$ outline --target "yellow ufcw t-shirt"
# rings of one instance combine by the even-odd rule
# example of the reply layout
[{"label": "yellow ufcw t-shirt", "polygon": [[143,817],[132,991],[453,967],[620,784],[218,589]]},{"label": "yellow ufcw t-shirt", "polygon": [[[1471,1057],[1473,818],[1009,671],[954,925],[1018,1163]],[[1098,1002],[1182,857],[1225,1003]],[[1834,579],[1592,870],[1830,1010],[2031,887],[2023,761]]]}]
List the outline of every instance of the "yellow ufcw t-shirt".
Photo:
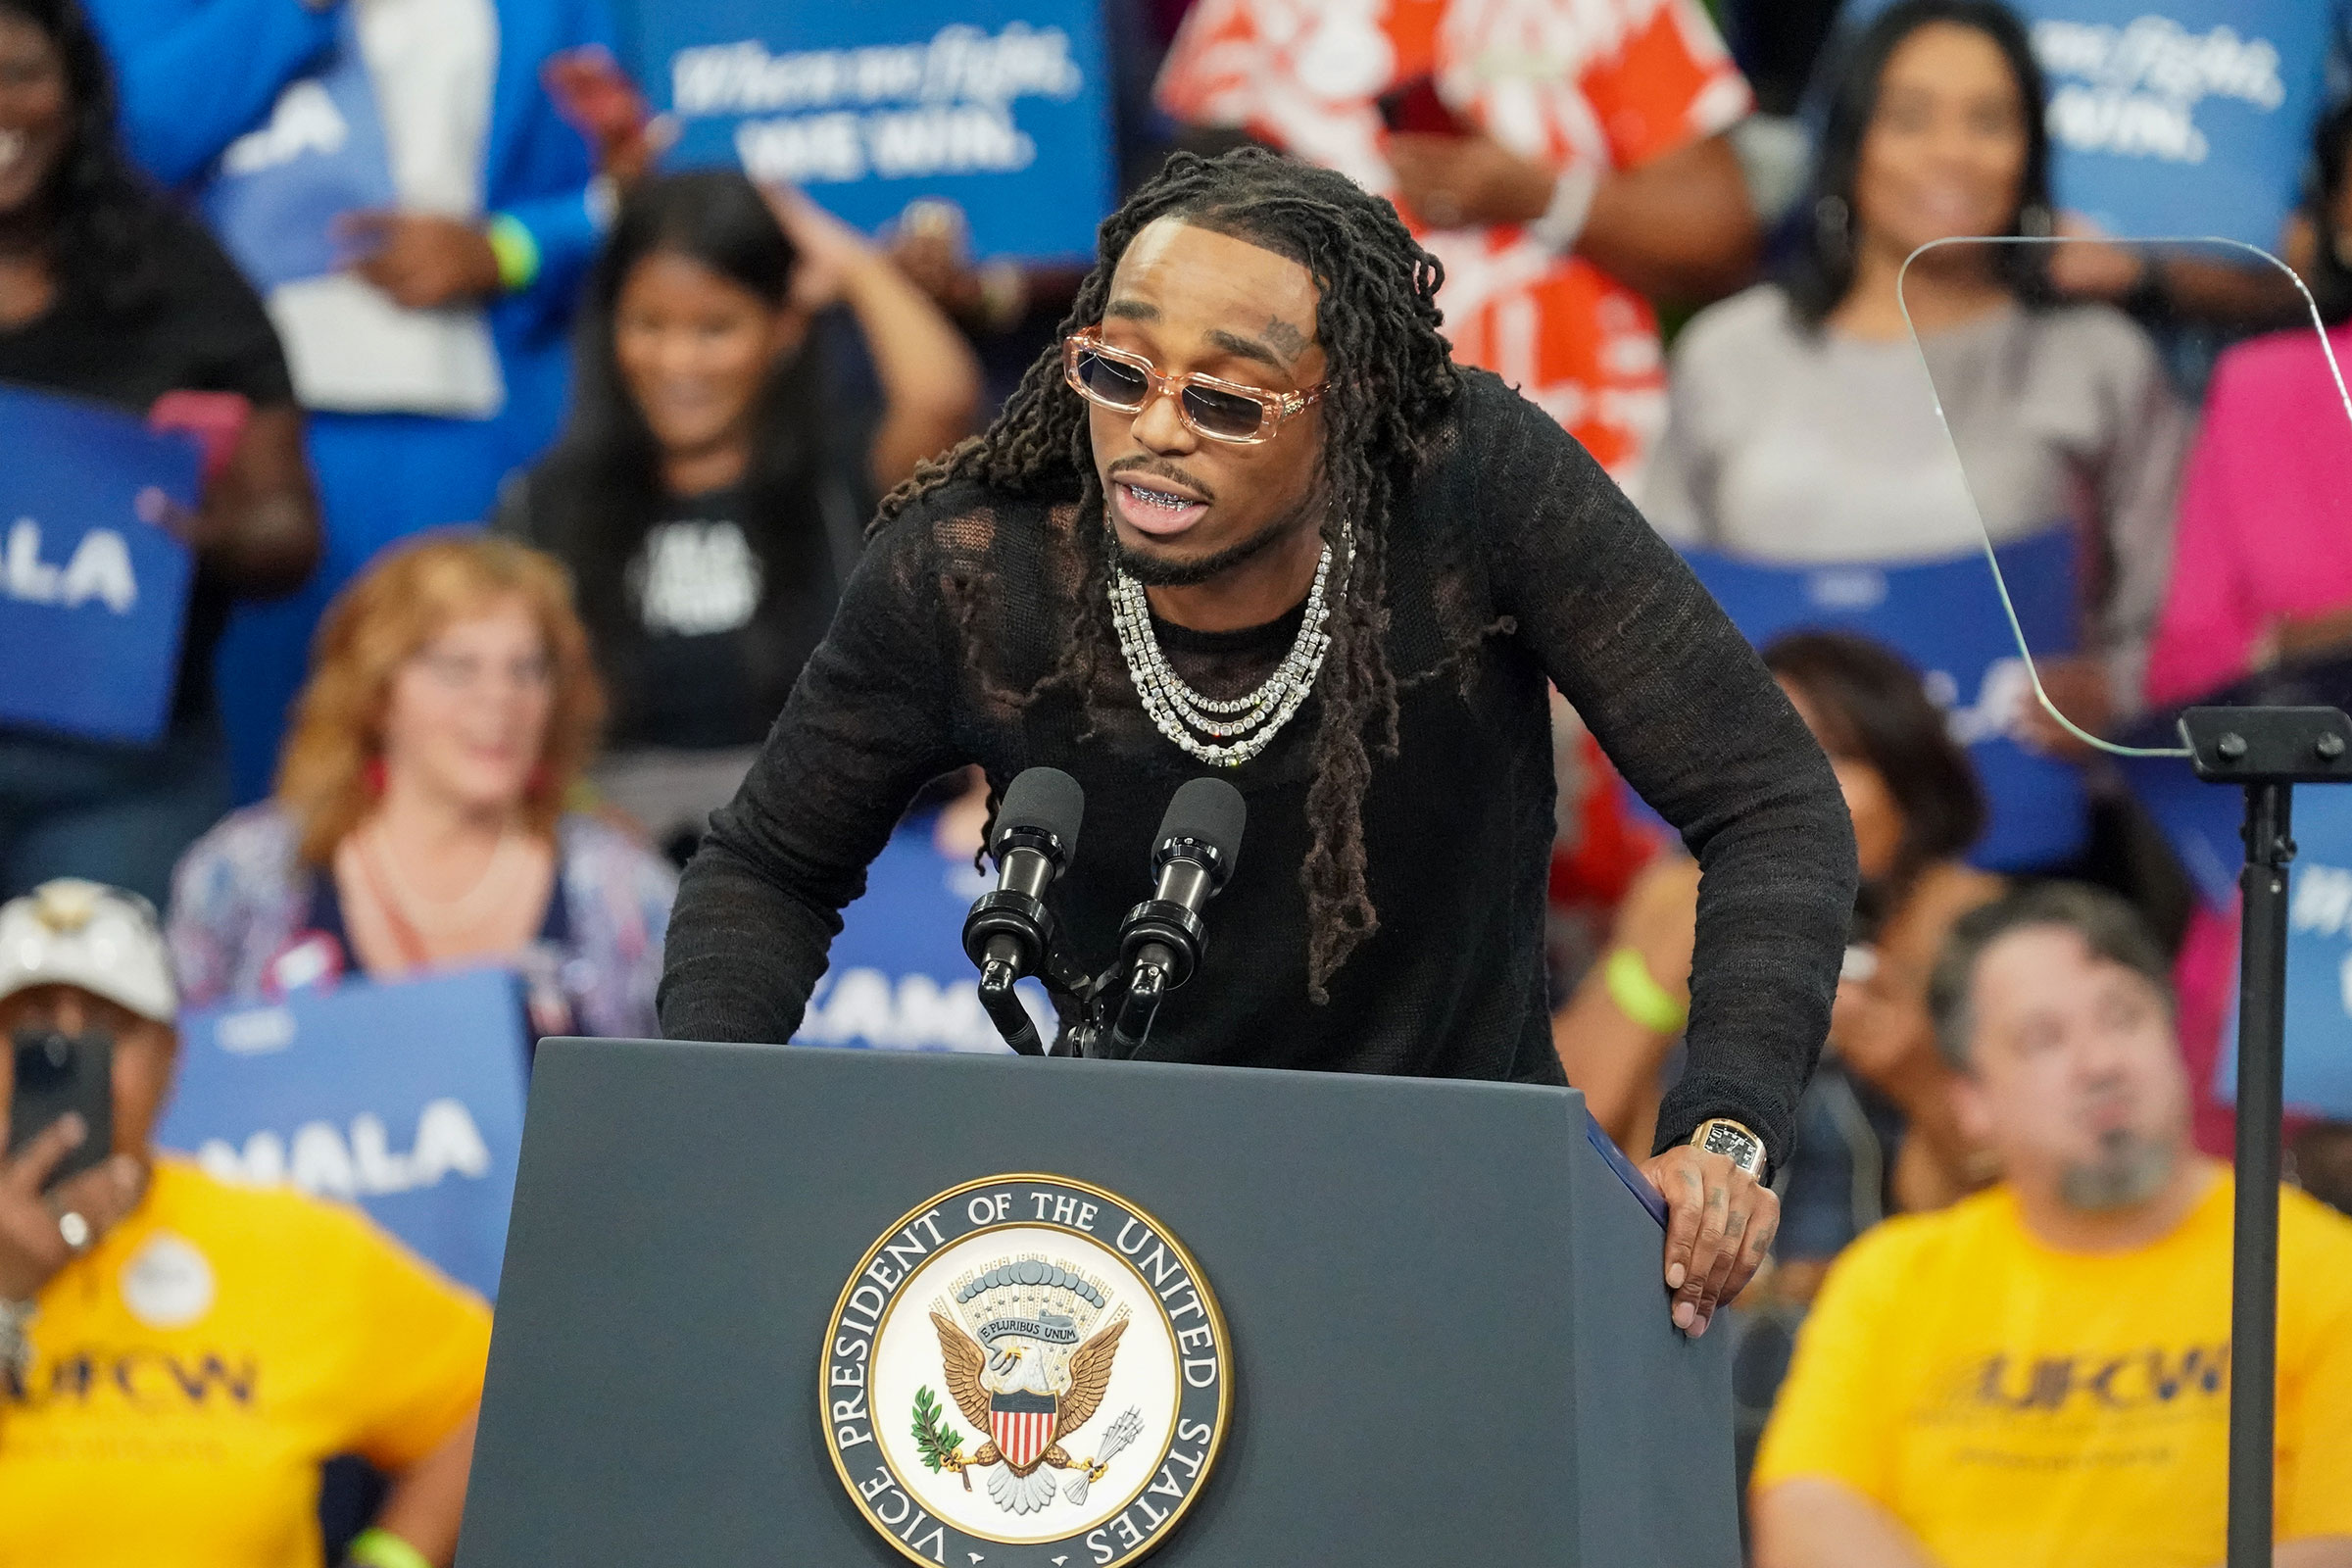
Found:
[{"label": "yellow ufcw t-shirt", "polygon": [[185,1161],[163,1159],[137,1211],[43,1289],[29,1334],[36,1357],[27,1376],[0,1400],[0,1568],[317,1568],[323,1552],[316,1515],[320,1461],[355,1450],[387,1468],[401,1468],[436,1448],[479,1400],[490,1316],[481,1299],[438,1275],[358,1213],[290,1191],[227,1187]]},{"label": "yellow ufcw t-shirt", "polygon": [[[1805,1325],[1755,1465],[1754,1489],[1808,1476],[1839,1481],[1886,1507],[1945,1568],[2210,1568],[2225,1557],[2232,1182],[2223,1177],[2170,1236],[2134,1253],[2095,1255],[2057,1252],[2033,1238],[2008,1189],[1996,1188],[1940,1212],[1891,1219],[1856,1242],[1833,1269]],[[2352,1533],[2352,1221],[2290,1190],[2281,1199],[2277,1497],[2278,1539]]]}]

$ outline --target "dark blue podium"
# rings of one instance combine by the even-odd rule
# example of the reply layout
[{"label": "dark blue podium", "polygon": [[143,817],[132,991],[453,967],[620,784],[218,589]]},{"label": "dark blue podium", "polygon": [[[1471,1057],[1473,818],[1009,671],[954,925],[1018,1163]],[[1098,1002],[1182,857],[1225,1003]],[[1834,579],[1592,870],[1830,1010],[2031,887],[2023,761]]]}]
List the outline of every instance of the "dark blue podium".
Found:
[{"label": "dark blue podium", "polygon": [[1537,1087],[1083,1060],[570,1040],[546,1043],[537,1059],[459,1568],[691,1563],[700,1568],[887,1565],[906,1560],[862,1518],[832,1467],[816,1394],[830,1313],[874,1240],[925,1199],[995,1171],[1049,1172],[1119,1193],[1181,1238],[1221,1302],[1234,1357],[1229,1434],[1196,1503],[1151,1558],[1155,1568],[1346,1564],[1511,1565],[1515,1568],[1733,1568],[1739,1561],[1728,1334],[1689,1342],[1669,1325],[1658,1223],[1588,1139],[1580,1095]]}]

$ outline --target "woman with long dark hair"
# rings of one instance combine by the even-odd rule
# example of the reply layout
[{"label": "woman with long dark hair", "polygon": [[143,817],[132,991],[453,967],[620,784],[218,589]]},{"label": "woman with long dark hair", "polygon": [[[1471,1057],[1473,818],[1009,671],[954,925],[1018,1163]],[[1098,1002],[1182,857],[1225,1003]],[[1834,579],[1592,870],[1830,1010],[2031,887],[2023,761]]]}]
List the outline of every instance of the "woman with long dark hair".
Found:
[{"label": "woman with long dark hair", "polygon": [[[1853,822],[1862,880],[1845,972],[1840,980],[1824,1059],[1801,1102],[1777,1254],[1781,1262],[1825,1262],[1884,1210],[1936,1207],[1966,1191],[1978,1176],[1959,1127],[1926,1005],[1928,977],[1953,920],[2000,892],[2000,881],[1961,859],[1985,826],[1986,805],[1971,765],[1912,665],[1882,645],[1844,632],[1806,632],[1781,638],[1764,649],[1764,661],[1830,758]],[[1679,856],[1646,869],[1626,896],[1610,949],[1553,1021],[1562,1063],[1605,1129],[1627,1150],[1647,1148],[1661,1094],[1661,1079],[1688,1012],[1699,880],[1697,862]]]},{"label": "woman with long dark hair", "polygon": [[[870,245],[798,196],[769,197],[737,172],[701,172],[657,178],[632,190],[590,279],[580,324],[573,415],[564,439],[504,509],[501,525],[552,551],[569,564],[614,705],[612,752],[596,777],[607,796],[665,842],[689,849],[710,810],[730,798],[809,653],[824,633],[874,497],[967,431],[978,400],[978,367],[953,325]],[[863,442],[836,405],[814,313],[835,298],[847,305],[880,383],[882,411]]]},{"label": "woman with long dark hair", "polygon": [[[2090,565],[2082,658],[2044,663],[2044,680],[2062,709],[2089,728],[2137,705],[2144,651],[2165,577],[2175,484],[2187,425],[2146,334],[2116,309],[2052,303],[2038,277],[2036,246],[1949,244],[1904,265],[1919,247],[1941,239],[2042,235],[2052,231],[2042,82],[2024,24],[1992,0],[1902,0],[1861,31],[1838,74],[1797,253],[1784,275],[1701,313],[1676,345],[1669,428],[1642,500],[1654,524],[1674,541],[1783,564],[1929,562],[1979,549],[1984,528],[2001,544],[2075,528]],[[1971,455],[1963,485],[1936,397]],[[1932,385],[1920,360],[1922,347],[1936,368]]]},{"label": "woman with long dark hair", "polygon": [[193,550],[195,569],[170,728],[159,746],[136,749],[0,727],[0,898],[65,873],[100,879],[162,900],[177,854],[230,806],[226,754],[215,704],[210,659],[233,599],[281,595],[302,583],[319,555],[318,520],[285,360],[261,303],[212,239],[131,171],[115,142],[113,87],[95,38],[74,0],[0,0],[0,383],[98,401],[199,432],[207,449],[206,478],[195,510],[166,519]]}]

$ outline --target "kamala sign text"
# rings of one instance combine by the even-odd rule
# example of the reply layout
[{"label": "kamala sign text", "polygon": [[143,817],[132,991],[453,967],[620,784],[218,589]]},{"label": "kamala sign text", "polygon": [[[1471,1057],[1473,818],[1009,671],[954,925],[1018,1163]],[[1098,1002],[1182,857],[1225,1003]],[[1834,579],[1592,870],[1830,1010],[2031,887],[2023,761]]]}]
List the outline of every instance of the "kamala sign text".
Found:
[{"label": "kamala sign text", "polygon": [[0,384],[0,430],[5,430],[7,459],[0,463],[0,727],[23,726],[116,742],[153,742],[164,733],[175,685],[192,563],[188,550],[160,524],[168,506],[193,507],[199,495],[199,454],[186,437],[151,431],[137,416],[104,405]]},{"label": "kamala sign text", "polygon": [[734,162],[758,180],[798,185],[850,222],[871,229],[889,221],[918,196],[951,199],[965,211],[975,254],[1045,257],[1086,255],[1111,193],[1108,90],[1099,7],[1083,0],[877,0],[847,7],[776,7],[758,0],[681,0],[647,12],[639,71],[682,127],[670,161],[690,165]]}]

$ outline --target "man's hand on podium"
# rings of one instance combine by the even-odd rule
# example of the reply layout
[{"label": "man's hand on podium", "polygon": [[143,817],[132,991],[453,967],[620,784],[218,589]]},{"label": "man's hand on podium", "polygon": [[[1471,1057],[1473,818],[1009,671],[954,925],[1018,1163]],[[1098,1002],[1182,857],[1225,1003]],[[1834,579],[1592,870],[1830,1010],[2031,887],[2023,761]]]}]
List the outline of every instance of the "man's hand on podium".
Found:
[{"label": "man's hand on podium", "polygon": [[1717,1307],[1738,1298],[1770,1249],[1780,1219],[1780,1198],[1754,1175],[1735,1164],[1730,1157],[1684,1144],[1653,1156],[1640,1167],[1665,1199],[1670,1211],[1664,1250],[1664,1280],[1673,1297],[1673,1322],[1692,1337],[1703,1334]]}]

